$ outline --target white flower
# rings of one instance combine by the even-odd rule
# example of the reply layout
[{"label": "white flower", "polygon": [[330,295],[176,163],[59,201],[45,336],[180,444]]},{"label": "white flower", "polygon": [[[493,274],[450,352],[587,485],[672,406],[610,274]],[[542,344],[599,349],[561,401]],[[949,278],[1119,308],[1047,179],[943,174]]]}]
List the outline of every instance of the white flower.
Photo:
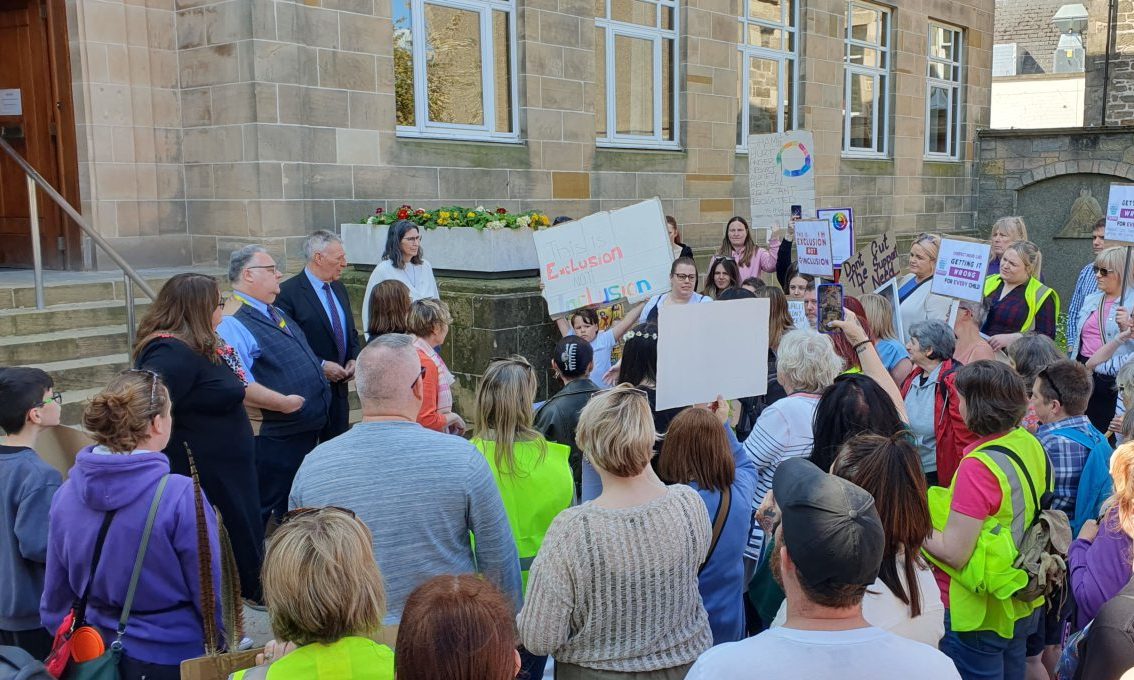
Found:
[{"label": "white flower", "polygon": [[376,215],[372,215],[367,218],[366,223],[370,225],[373,225],[378,223],[378,219]]},{"label": "white flower", "polygon": [[483,206],[477,206],[476,211],[479,212],[483,213],[487,211],[486,210]]},{"label": "white flower", "polygon": [[526,227],[530,226],[531,217],[526,215],[519,217],[516,221],[518,226],[522,227]]},{"label": "white flower", "polygon": [[504,223],[501,221],[490,221],[485,225],[487,229],[500,229],[504,227]]}]

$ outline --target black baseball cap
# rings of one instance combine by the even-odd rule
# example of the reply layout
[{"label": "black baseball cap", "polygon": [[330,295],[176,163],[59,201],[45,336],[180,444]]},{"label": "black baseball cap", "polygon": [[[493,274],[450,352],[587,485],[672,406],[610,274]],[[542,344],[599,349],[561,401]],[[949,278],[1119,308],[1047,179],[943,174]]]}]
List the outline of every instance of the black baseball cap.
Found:
[{"label": "black baseball cap", "polygon": [[584,375],[593,358],[593,349],[587,341],[577,336],[568,336],[561,339],[557,344],[553,353],[553,362],[558,369],[565,377],[572,378]]},{"label": "black baseball cap", "polygon": [[860,487],[845,479],[826,473],[803,457],[787,459],[776,468],[772,492],[780,510],[783,541],[802,580],[814,587],[825,585],[872,585],[877,579],[884,551],[885,533],[871,495]]}]

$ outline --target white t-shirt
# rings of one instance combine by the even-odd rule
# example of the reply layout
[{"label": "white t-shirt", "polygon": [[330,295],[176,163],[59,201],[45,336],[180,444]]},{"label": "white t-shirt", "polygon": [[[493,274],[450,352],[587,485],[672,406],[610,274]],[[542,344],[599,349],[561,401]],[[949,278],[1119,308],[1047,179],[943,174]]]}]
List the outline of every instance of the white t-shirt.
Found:
[{"label": "white t-shirt", "polygon": [[427,298],[434,298],[439,299],[439,293],[431,265],[425,260],[419,266],[408,262],[403,270],[393,266],[392,260],[383,260],[375,268],[369,277],[364,296],[362,315],[363,328],[369,327],[369,303],[372,290],[379,283],[385,280],[394,279],[400,281],[406,285],[409,290],[412,301]]},{"label": "white t-shirt", "polygon": [[612,386],[603,380],[603,376],[612,367],[612,351],[616,343],[611,328],[598,333],[591,345],[593,352],[593,369],[589,378],[598,386],[604,388]]},{"label": "white t-shirt", "polygon": [[[911,618],[909,605],[902,602],[879,578],[867,591],[862,604],[863,617],[873,626],[890,632],[901,637],[926,644],[936,648],[944,634],[944,607],[941,600],[940,591],[931,568],[924,564],[915,571],[919,590],[921,611],[919,617]],[[786,623],[786,600],[781,606],[771,626],[776,629]],[[899,560],[898,571],[899,578],[905,586],[904,568]]]},{"label": "white t-shirt", "polygon": [[809,631],[782,627],[769,630],[747,640],[715,646],[702,655],[687,674],[687,680],[961,680],[952,660],[936,649],[898,636],[879,628],[871,627],[842,631]]}]

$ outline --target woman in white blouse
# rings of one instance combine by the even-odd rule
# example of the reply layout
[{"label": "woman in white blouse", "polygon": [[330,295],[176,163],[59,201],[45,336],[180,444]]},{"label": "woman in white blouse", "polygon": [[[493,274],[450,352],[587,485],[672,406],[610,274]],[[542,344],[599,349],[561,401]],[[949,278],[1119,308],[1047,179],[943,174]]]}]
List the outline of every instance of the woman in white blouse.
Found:
[{"label": "woman in white blouse", "polygon": [[400,281],[408,286],[412,301],[427,298],[440,298],[431,265],[424,260],[421,245],[421,235],[417,225],[407,220],[398,220],[388,227],[386,246],[381,261],[375,268],[369,278],[364,298],[363,319],[369,319],[369,303],[371,292],[376,285],[382,281],[392,279]]},{"label": "woman in white blouse", "polygon": [[[946,297],[931,293],[931,287],[940,245],[940,237],[928,234],[922,234],[916,238],[911,246],[909,261],[909,273],[898,281],[901,320],[903,329],[910,329],[916,322],[937,320],[947,322],[950,312],[951,300]],[[903,341],[909,338],[903,337]]]}]

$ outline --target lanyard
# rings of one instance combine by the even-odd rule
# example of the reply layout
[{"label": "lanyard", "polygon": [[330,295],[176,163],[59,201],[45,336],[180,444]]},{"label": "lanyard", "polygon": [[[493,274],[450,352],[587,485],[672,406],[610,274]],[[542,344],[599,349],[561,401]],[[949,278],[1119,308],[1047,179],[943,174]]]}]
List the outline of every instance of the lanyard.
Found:
[{"label": "lanyard", "polygon": [[[266,306],[268,318],[275,323],[281,329],[286,330],[287,326],[286,321],[278,314],[273,317],[271,310],[271,306],[270,304]],[[257,308],[248,300],[239,293],[233,292],[232,296],[239,300],[242,304],[255,309]]]}]

